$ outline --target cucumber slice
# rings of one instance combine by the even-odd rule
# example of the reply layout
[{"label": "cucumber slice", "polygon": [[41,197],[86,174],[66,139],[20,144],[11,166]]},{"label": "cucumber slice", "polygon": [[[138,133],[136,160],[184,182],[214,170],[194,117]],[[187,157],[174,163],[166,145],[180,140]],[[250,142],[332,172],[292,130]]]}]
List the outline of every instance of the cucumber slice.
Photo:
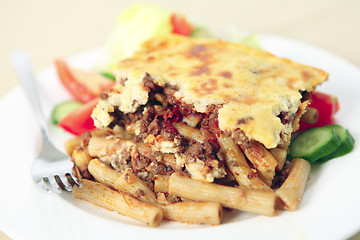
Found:
[{"label": "cucumber slice", "polygon": [[57,124],[66,116],[83,105],[82,103],[73,100],[69,100],[61,103],[55,106],[52,112],[51,119],[53,124]]},{"label": "cucumber slice", "polygon": [[309,129],[301,133],[293,139],[291,143],[289,148],[290,152],[289,151],[291,158],[303,158],[307,160],[312,163],[321,158],[331,153],[341,145],[341,141],[339,136],[335,130],[332,126],[326,126],[322,127]]},{"label": "cucumber slice", "polygon": [[342,127],[338,125],[331,125],[329,126],[333,127],[336,132],[339,136],[341,141],[341,145],[333,152],[317,161],[322,163],[331,159],[339,157],[344,155],[352,151],[354,147],[355,141],[355,140],[347,129],[345,129]]}]

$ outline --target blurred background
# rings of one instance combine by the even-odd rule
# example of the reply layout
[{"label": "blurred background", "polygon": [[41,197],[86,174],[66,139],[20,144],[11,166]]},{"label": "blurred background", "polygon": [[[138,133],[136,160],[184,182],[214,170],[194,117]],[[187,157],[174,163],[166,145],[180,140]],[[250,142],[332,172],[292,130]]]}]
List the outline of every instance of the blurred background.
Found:
[{"label": "blurred background", "polygon": [[[360,0],[305,0],[301,1],[279,0],[268,1],[264,0],[223,0],[219,1],[211,0],[196,1],[192,0],[173,1],[165,0],[143,1],[144,2],[151,2],[184,14],[193,24],[208,26],[212,29],[219,29],[230,24],[234,24],[241,30],[250,32],[274,34],[291,38],[311,44],[329,51],[350,61],[360,67],[360,13]],[[114,26],[116,16],[126,7],[138,1],[101,0],[96,1],[82,0],[33,0],[29,1],[21,0],[0,0],[0,27],[1,31],[0,50],[0,98],[4,96],[12,89],[18,85],[15,73],[10,63],[9,55],[12,51],[20,48],[28,51],[32,58],[34,70],[38,71],[51,65],[55,57],[68,57],[96,47],[102,46]],[[6,235],[2,233],[0,225],[0,239],[7,239]],[[360,239],[359,235],[352,239]]]},{"label": "blurred background", "polygon": [[[271,1],[261,0],[206,0],[195,1],[185,0],[180,1],[158,0],[141,2],[151,2],[183,13],[190,21],[216,29],[219,29],[230,24],[234,24],[240,29],[245,31],[267,33],[290,37],[325,49],[343,57],[360,66],[360,49],[358,45],[360,41],[360,0],[306,0],[300,1],[278,0]],[[9,59],[10,52],[18,48],[25,49],[31,54],[34,70],[38,71],[50,65],[55,57],[67,57],[104,44],[104,42],[114,26],[115,17],[126,7],[138,1],[111,0],[97,1],[75,0],[33,0],[29,1],[21,0],[1,1],[0,16],[1,41],[0,48],[0,97],[5,95],[11,88],[17,85],[17,80]]]}]

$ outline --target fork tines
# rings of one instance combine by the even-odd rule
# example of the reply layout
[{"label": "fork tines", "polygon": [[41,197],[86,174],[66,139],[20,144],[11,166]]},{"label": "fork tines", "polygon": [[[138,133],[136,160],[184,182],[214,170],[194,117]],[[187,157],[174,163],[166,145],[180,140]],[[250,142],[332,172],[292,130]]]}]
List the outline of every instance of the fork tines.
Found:
[{"label": "fork tines", "polygon": [[81,187],[81,183],[71,174],[70,173],[66,173],[66,174],[62,176],[58,175],[55,175],[52,177],[45,176],[37,182],[37,185],[43,190],[47,192],[49,192],[53,191],[57,193],[61,193],[63,190],[66,191],[71,192],[74,185]]}]

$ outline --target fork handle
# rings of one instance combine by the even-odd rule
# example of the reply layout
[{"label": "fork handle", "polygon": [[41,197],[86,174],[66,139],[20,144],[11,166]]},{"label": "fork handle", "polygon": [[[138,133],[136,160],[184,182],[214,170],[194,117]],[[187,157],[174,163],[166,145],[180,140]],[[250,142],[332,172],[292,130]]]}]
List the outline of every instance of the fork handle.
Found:
[{"label": "fork handle", "polygon": [[32,71],[29,55],[23,51],[16,51],[11,54],[11,59],[16,72],[26,94],[30,104],[33,110],[38,123],[41,130],[42,135],[47,138],[46,127],[46,123],[42,111],[37,91],[36,81]]}]

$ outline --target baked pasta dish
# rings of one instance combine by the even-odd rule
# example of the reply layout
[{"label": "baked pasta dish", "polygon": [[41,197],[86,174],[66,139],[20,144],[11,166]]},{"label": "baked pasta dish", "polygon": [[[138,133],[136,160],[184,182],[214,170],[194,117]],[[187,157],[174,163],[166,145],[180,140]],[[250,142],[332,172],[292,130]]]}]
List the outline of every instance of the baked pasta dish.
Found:
[{"label": "baked pasta dish", "polygon": [[116,84],[109,90],[100,94],[98,103],[92,113],[96,129],[77,138],[72,155],[77,173],[82,179],[82,188],[74,188],[74,195],[144,222],[152,226],[157,226],[163,218],[188,223],[220,224],[224,207],[273,217],[278,210],[295,210],[300,202],[310,171],[310,163],[300,158],[287,160],[287,153],[292,134],[298,129],[300,118],[308,105],[307,94],[328,78],[328,74],[324,71],[275,56],[269,53],[242,45],[213,39],[191,38],[175,35],[165,35],[149,40],[131,57],[119,62],[116,69]]}]

